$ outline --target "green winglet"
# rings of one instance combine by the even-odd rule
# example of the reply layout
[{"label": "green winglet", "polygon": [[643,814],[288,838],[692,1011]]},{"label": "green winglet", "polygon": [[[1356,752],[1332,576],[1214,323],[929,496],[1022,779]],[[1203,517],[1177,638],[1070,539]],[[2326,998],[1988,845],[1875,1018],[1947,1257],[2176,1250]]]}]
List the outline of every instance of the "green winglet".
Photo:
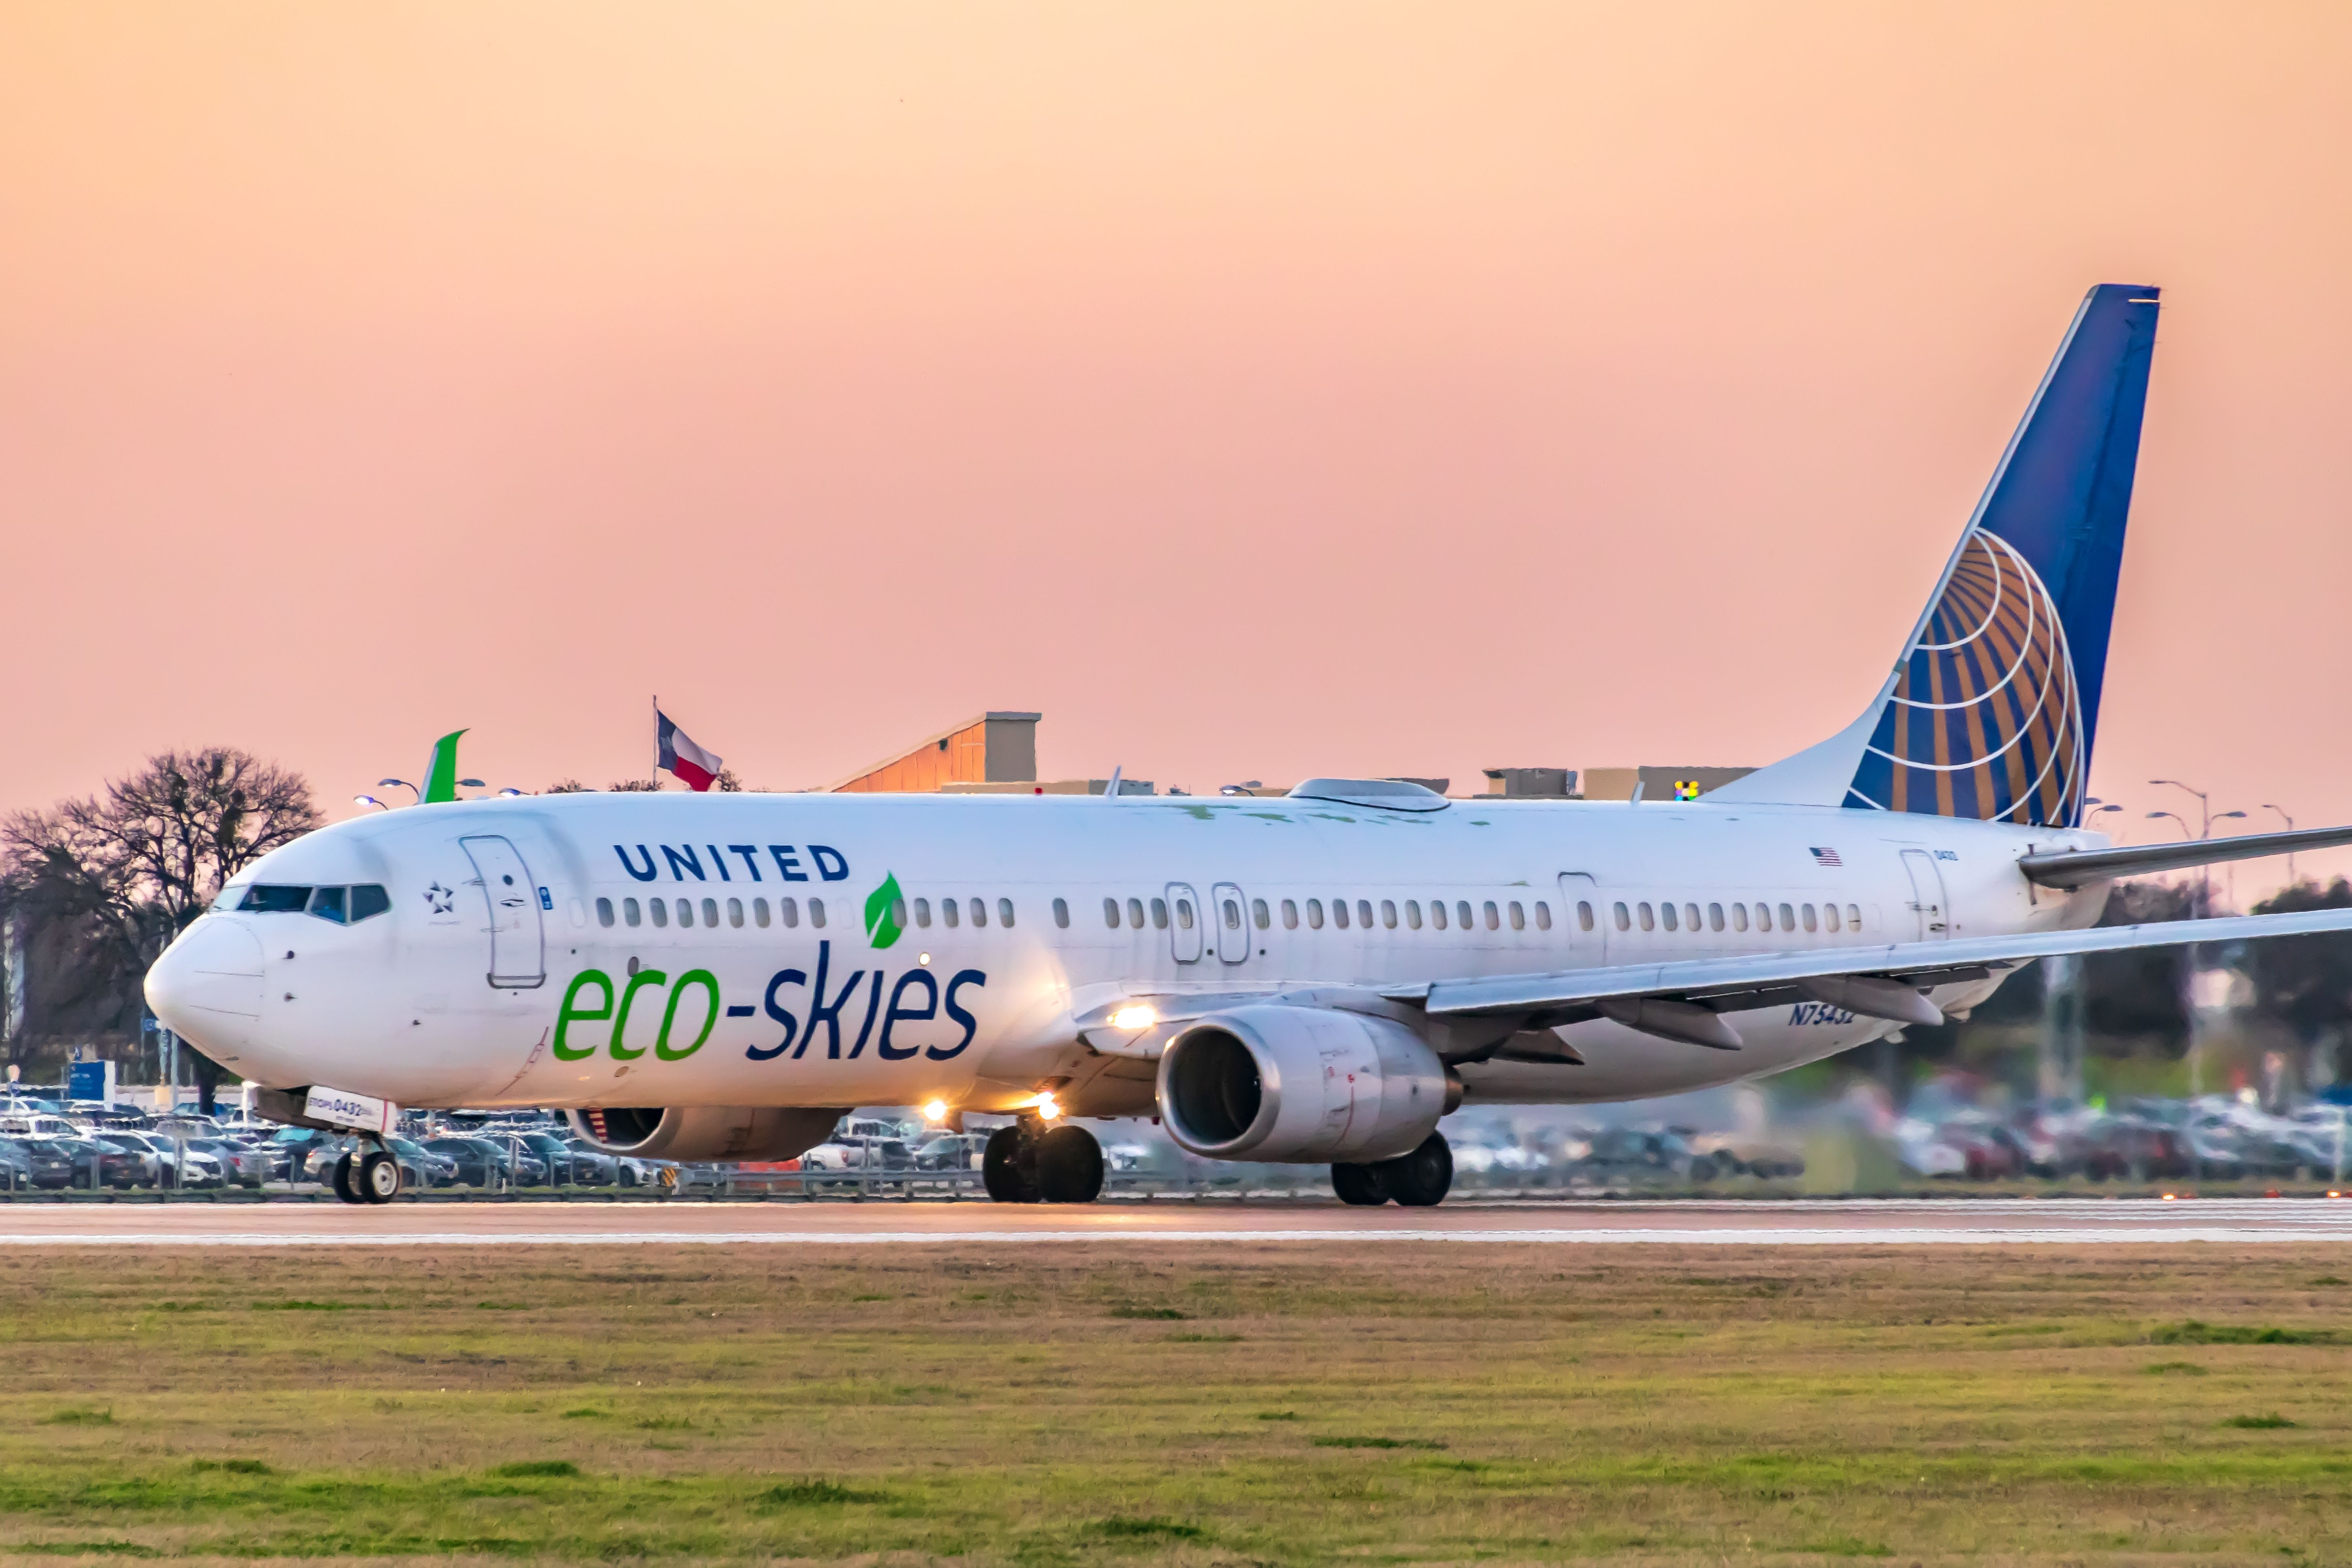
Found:
[{"label": "green winglet", "polygon": [[452,802],[457,799],[457,742],[467,730],[462,729],[444,736],[436,742],[426,773],[422,797],[423,804]]}]

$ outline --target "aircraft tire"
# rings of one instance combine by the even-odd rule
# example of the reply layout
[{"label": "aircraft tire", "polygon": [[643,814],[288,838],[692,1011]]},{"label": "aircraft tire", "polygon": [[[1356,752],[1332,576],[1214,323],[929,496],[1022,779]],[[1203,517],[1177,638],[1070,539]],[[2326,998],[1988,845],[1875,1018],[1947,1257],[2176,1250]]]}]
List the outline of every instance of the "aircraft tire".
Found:
[{"label": "aircraft tire", "polygon": [[1377,1163],[1374,1168],[1390,1195],[1402,1206],[1433,1206],[1441,1202],[1449,1191],[1453,1173],[1450,1148],[1442,1134],[1433,1132],[1412,1152]]},{"label": "aircraft tire", "polygon": [[381,1151],[374,1151],[367,1154],[361,1162],[353,1185],[362,1202],[372,1205],[387,1205],[398,1198],[404,1184],[403,1173],[395,1158]]},{"label": "aircraft tire", "polygon": [[1079,1127],[1066,1125],[1052,1129],[1036,1141],[1034,1160],[1035,1189],[1041,1201],[1060,1204],[1088,1204],[1097,1199],[1103,1186],[1105,1165],[1099,1143],[1091,1133]]},{"label": "aircraft tire", "polygon": [[1378,1165],[1353,1163],[1334,1163],[1331,1167],[1331,1181],[1335,1194],[1343,1204],[1358,1206],[1377,1206],[1385,1205],[1391,1197]]},{"label": "aircraft tire", "polygon": [[349,1204],[360,1204],[365,1201],[353,1184],[353,1162],[350,1154],[346,1153],[338,1158],[332,1168],[331,1184],[336,1195],[340,1200]]},{"label": "aircraft tire", "polygon": [[982,1161],[983,1187],[994,1202],[1027,1204],[1040,1201],[1034,1179],[1034,1160],[1024,1129],[1017,1124],[1003,1128],[992,1134],[985,1147]]}]

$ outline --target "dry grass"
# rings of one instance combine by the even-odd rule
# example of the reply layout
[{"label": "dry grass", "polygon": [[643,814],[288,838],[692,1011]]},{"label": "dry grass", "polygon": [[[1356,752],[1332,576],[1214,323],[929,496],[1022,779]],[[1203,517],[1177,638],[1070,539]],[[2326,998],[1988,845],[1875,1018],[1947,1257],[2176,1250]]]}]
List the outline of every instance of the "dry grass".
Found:
[{"label": "dry grass", "polygon": [[2314,1563],[2351,1559],[2351,1297],[2339,1249],[1752,1250],[1388,1245],[1377,1249],[1240,1244],[1184,1248],[456,1248],[416,1251],[13,1251],[0,1258],[0,1554],[541,1560],[965,1559],[976,1563],[1685,1562]]}]

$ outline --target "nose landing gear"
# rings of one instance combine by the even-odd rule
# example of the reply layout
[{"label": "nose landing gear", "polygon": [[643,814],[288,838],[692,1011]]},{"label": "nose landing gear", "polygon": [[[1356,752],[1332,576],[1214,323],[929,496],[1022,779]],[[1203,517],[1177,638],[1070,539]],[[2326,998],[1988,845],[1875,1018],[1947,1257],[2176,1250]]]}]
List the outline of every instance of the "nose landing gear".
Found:
[{"label": "nose landing gear", "polygon": [[1375,1207],[1392,1200],[1403,1206],[1433,1206],[1441,1202],[1450,1189],[1453,1168],[1449,1146],[1441,1134],[1433,1132],[1412,1152],[1384,1161],[1361,1164],[1336,1163],[1330,1168],[1334,1192],[1345,1205]]},{"label": "nose landing gear", "polygon": [[1080,1204],[1095,1202],[1102,1188],[1105,1166],[1098,1142],[1084,1129],[1067,1123],[1049,1128],[1036,1118],[1025,1117],[992,1135],[982,1154],[983,1184],[992,1199],[1001,1203],[1035,1203]]},{"label": "nose landing gear", "polygon": [[332,1184],[338,1197],[348,1204],[388,1205],[399,1197],[403,1185],[403,1173],[395,1156],[381,1145],[355,1160],[351,1152],[339,1157],[333,1168]]}]

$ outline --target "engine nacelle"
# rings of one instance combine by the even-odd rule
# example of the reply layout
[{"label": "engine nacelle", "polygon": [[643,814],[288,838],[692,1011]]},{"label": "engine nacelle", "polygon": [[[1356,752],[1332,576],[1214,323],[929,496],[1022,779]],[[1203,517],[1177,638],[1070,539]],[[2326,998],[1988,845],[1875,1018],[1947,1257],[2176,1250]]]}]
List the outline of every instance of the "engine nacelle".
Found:
[{"label": "engine nacelle", "polygon": [[667,1108],[573,1110],[564,1113],[581,1137],[596,1149],[610,1154],[681,1162],[772,1161],[794,1158],[829,1139],[845,1110],[753,1107]]},{"label": "engine nacelle", "polygon": [[1204,1157],[1277,1163],[1361,1163],[1401,1155],[1417,1148],[1460,1101],[1460,1081],[1414,1032],[1391,1020],[1336,1010],[1271,1004],[1239,1007],[1204,1016],[1177,1032],[1160,1055],[1156,1093],[1162,1123],[1178,1145]]}]

